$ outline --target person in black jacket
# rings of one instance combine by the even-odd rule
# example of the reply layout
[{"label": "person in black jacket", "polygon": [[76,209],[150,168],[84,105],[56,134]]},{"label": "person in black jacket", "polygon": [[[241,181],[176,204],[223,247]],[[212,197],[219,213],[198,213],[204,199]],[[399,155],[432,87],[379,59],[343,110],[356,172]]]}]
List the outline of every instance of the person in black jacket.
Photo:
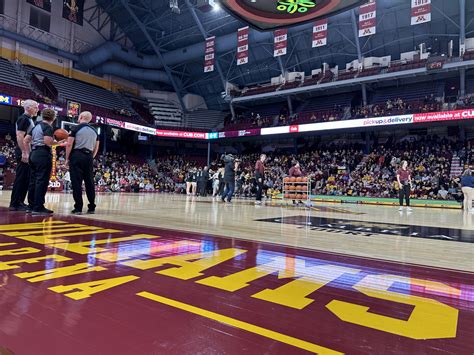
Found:
[{"label": "person in black jacket", "polygon": [[225,184],[225,188],[223,194],[221,198],[223,202],[231,203],[232,198],[235,190],[235,181],[236,171],[239,165],[239,161],[234,158],[231,154],[223,156],[223,160],[225,164],[224,180]]},{"label": "person in black jacket", "polygon": [[45,197],[49,184],[52,168],[52,146],[56,143],[53,137],[54,132],[52,126],[56,118],[56,112],[51,109],[45,109],[42,113],[42,121],[38,123],[29,135],[24,139],[31,141],[32,150],[29,161],[31,172],[28,193],[33,199],[32,204],[32,214],[37,215],[49,215],[54,212],[44,207]]},{"label": "person in black jacket", "polygon": [[199,187],[198,191],[200,196],[205,197],[207,196],[207,190],[209,178],[209,173],[208,168],[206,165],[203,170],[202,170],[198,181]]},{"label": "person in black jacket", "polygon": [[29,206],[26,206],[24,202],[27,194],[30,177],[30,172],[29,157],[31,149],[30,145],[31,141],[25,141],[26,135],[31,137],[31,133],[34,128],[33,118],[37,115],[39,107],[37,102],[33,100],[26,100],[23,104],[25,112],[16,120],[16,135],[17,145],[15,151],[15,157],[17,165],[16,170],[16,174],[9,207],[10,211],[25,211],[29,208],[32,209],[33,200],[33,196],[28,196],[28,200]]}]

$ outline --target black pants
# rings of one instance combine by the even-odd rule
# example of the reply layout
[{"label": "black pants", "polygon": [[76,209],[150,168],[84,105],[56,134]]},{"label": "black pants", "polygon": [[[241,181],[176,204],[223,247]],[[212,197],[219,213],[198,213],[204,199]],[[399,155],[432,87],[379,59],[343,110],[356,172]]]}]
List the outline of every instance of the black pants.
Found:
[{"label": "black pants", "polygon": [[44,208],[45,198],[48,189],[52,168],[52,155],[50,150],[45,148],[45,149],[40,148],[33,151],[30,156],[30,180],[28,192],[29,198],[31,198],[30,206],[35,210],[40,210]]},{"label": "black pants", "polygon": [[406,206],[410,206],[410,186],[409,184],[407,185],[403,185],[403,186],[399,191],[399,200],[400,206],[403,206],[403,201],[405,197],[406,202]]},{"label": "black pants", "polygon": [[222,195],[222,200],[228,199],[226,200],[229,202],[231,202],[235,189],[235,180],[230,180],[225,182],[225,186],[224,191]]},{"label": "black pants", "polygon": [[207,195],[207,181],[200,181],[202,182],[198,182],[198,192],[200,196],[206,197]]},{"label": "black pants", "polygon": [[74,209],[82,212],[83,207],[82,186],[82,182],[84,182],[87,197],[89,202],[88,209],[94,211],[96,207],[95,202],[95,188],[93,170],[93,154],[83,152],[79,150],[73,150],[70,159],[70,172],[73,196],[75,202]]},{"label": "black pants", "polygon": [[[28,190],[30,178],[30,164],[21,162],[21,151],[18,150],[15,152],[17,165],[16,170],[16,175],[11,196],[10,207],[19,207],[24,203]],[[28,196],[28,202],[30,206],[32,206],[33,200],[33,196]]]},{"label": "black pants", "polygon": [[[264,188],[263,180],[263,176],[259,174],[256,174],[256,185],[257,189],[256,194],[256,201],[260,201],[262,200],[263,186]],[[262,181],[259,181],[260,180]]]}]

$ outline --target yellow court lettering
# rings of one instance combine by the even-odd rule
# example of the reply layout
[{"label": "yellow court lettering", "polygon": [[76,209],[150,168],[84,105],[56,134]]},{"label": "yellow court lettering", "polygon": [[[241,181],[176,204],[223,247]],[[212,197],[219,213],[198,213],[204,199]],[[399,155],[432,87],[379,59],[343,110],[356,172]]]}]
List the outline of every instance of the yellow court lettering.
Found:
[{"label": "yellow court lettering", "polygon": [[[80,242],[70,243],[55,243],[52,245],[56,248],[61,249],[72,252],[78,254],[84,255],[94,253],[106,252],[110,250],[107,248],[96,247],[96,245],[100,245],[131,241],[161,238],[157,236],[145,234],[139,234],[126,237],[105,239],[99,240],[92,240]],[[102,254],[97,254],[96,257],[97,259]]]},{"label": "yellow court lettering", "polygon": [[82,263],[74,265],[65,267],[44,270],[33,272],[26,272],[13,275],[26,280],[30,282],[40,282],[48,280],[71,276],[74,275],[107,270],[106,268],[98,266],[96,267],[87,263]]},{"label": "yellow court lettering", "polygon": [[18,243],[12,242],[8,243],[0,243],[0,247],[10,246],[14,245],[18,245],[16,244]]},{"label": "yellow court lettering", "polygon": [[[295,270],[295,275],[290,277],[297,277],[297,279],[275,289],[267,289],[253,295],[252,297],[266,301],[301,310],[315,301],[307,297],[314,292],[345,274],[357,274],[362,270],[332,265],[322,265],[306,267],[304,260],[296,259]],[[288,277],[284,272],[279,272],[279,279]]]},{"label": "yellow court lettering", "polygon": [[125,265],[143,270],[154,268],[169,264],[178,266],[155,272],[158,274],[164,275],[184,280],[191,279],[203,275],[203,271],[233,258],[246,252],[246,250],[231,248],[228,249],[223,249],[210,252],[190,254],[180,255],[147,260],[136,260],[122,263]]},{"label": "yellow court lettering", "polygon": [[369,307],[336,300],[330,302],[326,307],[343,321],[418,340],[425,339],[433,339],[452,338],[456,337],[458,316],[458,310],[433,299],[390,291],[389,290],[395,283],[399,283],[424,287],[426,292],[442,292],[448,294],[452,294],[459,290],[443,284],[436,282],[392,275],[368,275],[353,287],[358,291],[370,297],[406,304],[415,306],[408,320],[402,320],[369,312]]},{"label": "yellow court lettering", "polygon": [[23,264],[21,263],[30,264],[37,263],[41,261],[48,260],[53,260],[57,262],[68,261],[73,259],[64,256],[53,254],[52,255],[48,255],[46,256],[23,259],[8,261],[0,262],[0,269],[1,271],[5,270],[9,270],[19,268],[18,264]]},{"label": "yellow court lettering", "polygon": [[50,221],[40,222],[30,223],[14,224],[0,225],[0,234],[4,234],[5,231],[17,231],[24,230],[39,229],[61,227],[62,227],[69,224],[67,222],[59,221],[54,221],[48,220]]},{"label": "yellow court lettering", "polygon": [[[142,255],[154,254],[160,252],[167,252],[183,248],[199,248],[202,243],[192,241],[185,240],[181,241],[167,243],[163,243],[160,245],[154,245],[149,248],[135,248],[128,250],[120,251],[106,252],[100,253],[95,256],[98,259],[111,262],[123,261]],[[161,237],[154,236],[154,238],[159,238]]]},{"label": "yellow court lettering", "polygon": [[138,279],[140,277],[131,275],[130,276],[126,276],[106,279],[70,285],[62,285],[49,288],[53,292],[59,293],[74,300],[80,300],[88,298],[92,295],[109,289]]},{"label": "yellow court lettering", "polygon": [[28,254],[37,253],[41,251],[41,250],[35,248],[29,247],[25,247],[23,248],[14,249],[4,250],[0,250],[0,257],[5,256],[12,256]]}]

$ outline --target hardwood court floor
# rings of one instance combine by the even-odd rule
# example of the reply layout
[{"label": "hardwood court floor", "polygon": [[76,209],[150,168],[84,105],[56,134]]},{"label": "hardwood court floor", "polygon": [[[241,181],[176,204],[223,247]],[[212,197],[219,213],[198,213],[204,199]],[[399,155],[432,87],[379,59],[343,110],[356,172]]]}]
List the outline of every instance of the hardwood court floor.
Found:
[{"label": "hardwood court floor", "polygon": [[311,209],[253,205],[251,201],[237,200],[229,206],[211,199],[157,194],[105,194],[99,196],[97,215],[73,217],[68,214],[72,207],[72,196],[64,194],[48,194],[47,206],[58,212],[51,218],[35,217],[7,211],[9,192],[0,193],[0,344],[17,354],[238,354],[349,353],[362,354],[403,353],[426,354],[441,353],[474,354],[474,215],[457,210],[417,209],[408,214],[391,207],[352,205],[318,204]]}]

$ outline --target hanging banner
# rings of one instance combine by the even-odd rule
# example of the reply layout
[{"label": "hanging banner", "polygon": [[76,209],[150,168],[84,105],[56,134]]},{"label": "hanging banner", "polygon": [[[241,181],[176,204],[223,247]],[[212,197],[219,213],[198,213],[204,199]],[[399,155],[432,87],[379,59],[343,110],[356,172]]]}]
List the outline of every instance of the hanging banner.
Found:
[{"label": "hanging banner", "polygon": [[207,38],[205,44],[205,52],[204,71],[205,73],[212,72],[214,71],[215,59],[215,36],[214,36]]},{"label": "hanging banner", "polygon": [[84,0],[64,0],[63,3],[63,18],[64,18],[72,22],[81,26],[83,25]]},{"label": "hanging banner", "polygon": [[51,12],[51,0],[27,0],[28,3],[37,7],[48,12]]},{"label": "hanging banner", "polygon": [[249,45],[249,26],[238,29],[238,38],[237,59],[237,65],[241,65],[249,63],[248,62],[249,48],[248,43]]},{"label": "hanging banner", "polygon": [[317,21],[313,27],[312,47],[315,48],[315,47],[319,47],[327,45],[328,25],[328,19],[322,19],[324,20]]},{"label": "hanging banner", "polygon": [[360,6],[359,15],[359,37],[363,37],[373,35],[376,33],[376,21],[377,23],[376,14],[376,0],[371,0],[364,5]]},{"label": "hanging banner", "polygon": [[431,0],[411,0],[411,25],[416,25],[432,21],[431,20]]},{"label": "hanging banner", "polygon": [[281,29],[274,31],[274,57],[282,56],[287,54],[287,36],[288,30],[286,29]]}]

